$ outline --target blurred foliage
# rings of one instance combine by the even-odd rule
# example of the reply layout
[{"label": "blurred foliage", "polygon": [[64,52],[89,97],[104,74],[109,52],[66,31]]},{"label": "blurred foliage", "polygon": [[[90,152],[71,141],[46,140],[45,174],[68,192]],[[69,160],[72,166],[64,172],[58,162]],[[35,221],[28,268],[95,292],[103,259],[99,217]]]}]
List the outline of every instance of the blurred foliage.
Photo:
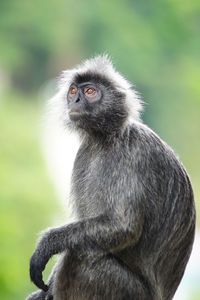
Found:
[{"label": "blurred foliage", "polygon": [[37,237],[36,233],[40,231],[42,225],[47,227],[51,222],[50,218],[52,211],[57,208],[52,187],[48,181],[41,155],[38,149],[38,144],[36,132],[36,123],[38,122],[37,105],[32,101],[26,101],[25,97],[15,95],[7,95],[4,100],[0,102],[0,126],[1,130],[0,139],[0,180],[1,184],[0,193],[0,237],[1,242],[0,257],[0,299],[6,300],[9,299],[22,299],[21,292],[24,297],[28,293],[27,289],[29,280],[28,268],[30,255],[33,251]]},{"label": "blurred foliage", "polygon": [[1,243],[0,256],[0,299],[23,299],[32,288],[28,276],[28,260],[34,248],[37,232],[51,224],[51,218],[59,208],[56,202],[53,188],[48,178],[40,150],[37,136],[40,111],[37,93],[48,79],[57,77],[63,68],[69,68],[83,59],[98,53],[106,53],[110,54],[119,70],[126,75],[129,80],[135,83],[146,103],[143,118],[155,131],[175,149],[189,172],[193,183],[198,210],[200,195],[199,187],[200,177],[199,167],[200,163],[199,153],[200,145],[200,83],[200,0],[154,0],[96,1],[88,0],[26,1],[0,0],[0,157],[0,239]]}]

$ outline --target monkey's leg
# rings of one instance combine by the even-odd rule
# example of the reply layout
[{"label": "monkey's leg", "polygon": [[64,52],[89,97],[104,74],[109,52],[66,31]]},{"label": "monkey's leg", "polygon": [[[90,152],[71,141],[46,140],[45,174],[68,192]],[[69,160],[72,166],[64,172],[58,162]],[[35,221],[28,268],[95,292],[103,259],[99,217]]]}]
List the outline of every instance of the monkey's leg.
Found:
[{"label": "monkey's leg", "polygon": [[43,291],[39,290],[37,291],[32,293],[25,299],[28,300],[53,300],[53,297],[50,295],[49,295]]},{"label": "monkey's leg", "polygon": [[152,300],[148,289],[144,282],[135,274],[122,262],[109,253],[108,255],[102,256],[96,259],[92,257],[81,262],[74,260],[71,264],[67,258],[63,263],[62,266],[58,272],[56,277],[56,288],[54,296],[54,300],[127,300]]}]

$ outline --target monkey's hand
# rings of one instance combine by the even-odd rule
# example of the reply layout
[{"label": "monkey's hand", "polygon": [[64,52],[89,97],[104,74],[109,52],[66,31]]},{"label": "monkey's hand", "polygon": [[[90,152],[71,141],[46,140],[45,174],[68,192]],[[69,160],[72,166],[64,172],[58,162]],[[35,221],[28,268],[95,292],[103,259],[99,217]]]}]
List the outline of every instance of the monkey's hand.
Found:
[{"label": "monkey's hand", "polygon": [[52,228],[52,230],[46,232],[43,236],[39,242],[37,247],[30,261],[30,277],[33,283],[40,289],[41,289],[46,292],[48,289],[48,285],[45,284],[42,278],[42,271],[44,270],[47,263],[51,257],[52,255],[57,254],[59,249],[56,249],[56,237],[55,232]]},{"label": "monkey's hand", "polygon": [[48,261],[48,258],[42,255],[42,253],[36,249],[36,250],[31,258],[30,263],[30,275],[31,279],[36,286],[46,292],[47,290],[48,292],[48,286],[44,284],[42,277],[42,272],[45,268],[46,265]]}]

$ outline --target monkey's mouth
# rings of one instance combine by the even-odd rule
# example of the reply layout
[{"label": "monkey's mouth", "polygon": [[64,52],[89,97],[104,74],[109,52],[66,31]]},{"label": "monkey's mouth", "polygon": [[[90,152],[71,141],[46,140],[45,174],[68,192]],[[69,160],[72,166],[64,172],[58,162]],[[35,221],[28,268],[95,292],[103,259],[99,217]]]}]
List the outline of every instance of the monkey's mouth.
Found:
[{"label": "monkey's mouth", "polygon": [[80,119],[83,115],[83,113],[79,110],[78,110],[73,109],[69,111],[69,116],[72,121],[76,121]]}]

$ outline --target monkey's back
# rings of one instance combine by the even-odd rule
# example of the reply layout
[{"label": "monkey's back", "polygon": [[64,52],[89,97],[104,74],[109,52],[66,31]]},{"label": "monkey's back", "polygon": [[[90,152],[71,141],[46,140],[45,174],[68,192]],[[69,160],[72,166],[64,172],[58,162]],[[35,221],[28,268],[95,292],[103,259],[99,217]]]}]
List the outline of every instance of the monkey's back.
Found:
[{"label": "monkey's back", "polygon": [[132,158],[136,160],[137,169],[140,170],[140,182],[144,189],[145,220],[141,237],[138,244],[117,254],[142,276],[152,285],[161,299],[172,299],[173,296],[182,277],[191,252],[194,238],[195,226],[195,209],[193,193],[190,181],[186,171],[182,164],[169,146],[165,143],[151,130],[147,126],[138,123],[133,125],[129,133],[129,144],[133,154]]},{"label": "monkey's back", "polygon": [[[184,168],[174,153],[157,135],[144,125],[139,123],[134,123],[131,127],[127,127],[123,134],[117,137],[111,145],[95,146],[89,140],[82,145],[76,157],[73,179],[73,191],[77,213],[80,219],[98,215],[112,208],[113,197],[117,198],[119,209],[131,210],[132,204],[138,197],[145,215],[142,233],[137,243],[126,247],[122,250],[113,252],[113,254],[126,264],[130,269],[140,277],[153,292],[153,299],[171,299],[182,277],[191,252],[194,237],[195,221],[195,212],[193,194],[189,178]],[[123,197],[126,188],[130,198],[125,207]]]}]

